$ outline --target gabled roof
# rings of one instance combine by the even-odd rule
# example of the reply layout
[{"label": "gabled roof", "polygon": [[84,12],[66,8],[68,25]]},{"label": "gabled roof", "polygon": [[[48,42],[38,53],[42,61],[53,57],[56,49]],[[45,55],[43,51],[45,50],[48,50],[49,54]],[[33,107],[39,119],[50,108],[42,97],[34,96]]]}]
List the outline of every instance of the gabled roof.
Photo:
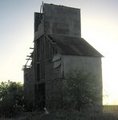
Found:
[{"label": "gabled roof", "polygon": [[56,44],[60,49],[61,54],[66,55],[71,55],[86,56],[99,57],[103,57],[103,55],[101,54],[93,47],[86,41],[82,38],[73,37],[60,35],[49,35],[50,39],[51,39],[56,42]]}]

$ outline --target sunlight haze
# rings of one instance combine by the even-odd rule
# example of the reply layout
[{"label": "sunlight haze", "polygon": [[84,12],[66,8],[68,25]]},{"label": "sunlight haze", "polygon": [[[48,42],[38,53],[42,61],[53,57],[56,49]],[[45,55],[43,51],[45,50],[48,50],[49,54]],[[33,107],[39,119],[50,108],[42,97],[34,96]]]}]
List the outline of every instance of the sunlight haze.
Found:
[{"label": "sunlight haze", "polygon": [[[81,33],[82,37],[101,53],[104,57],[102,58],[103,84],[103,104],[118,104],[118,82],[117,78],[118,70],[117,71],[118,65],[118,53],[117,55],[118,49],[118,12],[117,14],[118,8],[118,0],[44,0],[44,3],[49,3],[73,7],[82,9],[81,10]],[[19,81],[23,83],[23,75],[22,66],[25,64],[26,60],[26,56],[32,51],[28,48],[33,46],[34,34],[34,12],[40,12],[40,7],[42,3],[42,1],[38,0],[0,0],[0,53],[1,57],[0,62],[0,81],[5,81],[9,80],[18,82]]]}]

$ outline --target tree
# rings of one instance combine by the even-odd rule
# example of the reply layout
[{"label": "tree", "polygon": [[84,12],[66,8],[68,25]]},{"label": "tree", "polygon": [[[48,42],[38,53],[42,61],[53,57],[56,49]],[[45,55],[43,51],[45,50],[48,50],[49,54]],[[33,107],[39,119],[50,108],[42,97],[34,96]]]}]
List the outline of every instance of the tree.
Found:
[{"label": "tree", "polygon": [[63,90],[64,92],[64,105],[67,107],[73,108],[72,107],[77,109],[80,110],[84,105],[92,103],[98,99],[99,99],[97,93],[99,88],[96,86],[98,86],[96,80],[96,78],[90,74],[89,73],[85,73],[81,71],[77,72],[79,71],[73,71],[72,73],[72,71],[68,73],[66,79],[65,78],[63,82],[64,84]]},{"label": "tree", "polygon": [[8,116],[15,113],[18,109],[20,107],[18,106],[23,107],[23,85],[21,83],[11,82],[13,81],[10,81],[6,82],[2,82],[0,85],[0,112],[2,116],[4,114]]}]

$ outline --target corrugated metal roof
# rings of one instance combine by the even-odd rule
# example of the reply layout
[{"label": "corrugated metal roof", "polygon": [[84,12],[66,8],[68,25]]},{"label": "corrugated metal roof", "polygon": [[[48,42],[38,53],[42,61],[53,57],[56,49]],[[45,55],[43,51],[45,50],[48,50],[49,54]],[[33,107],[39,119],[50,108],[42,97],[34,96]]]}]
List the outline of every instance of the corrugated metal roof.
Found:
[{"label": "corrugated metal roof", "polygon": [[57,45],[60,49],[61,54],[66,55],[71,55],[86,56],[101,57],[102,57],[104,56],[100,53],[86,41],[82,38],[72,37],[68,36],[56,35],[49,35],[49,38],[56,42]]}]

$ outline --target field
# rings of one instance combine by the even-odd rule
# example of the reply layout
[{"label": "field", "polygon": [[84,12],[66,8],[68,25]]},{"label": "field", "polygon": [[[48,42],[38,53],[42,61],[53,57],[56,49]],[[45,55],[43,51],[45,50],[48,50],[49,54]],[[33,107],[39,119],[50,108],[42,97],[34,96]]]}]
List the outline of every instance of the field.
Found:
[{"label": "field", "polygon": [[89,112],[82,113],[74,110],[72,111],[59,110],[57,111],[53,111],[48,114],[47,114],[43,112],[33,112],[21,113],[17,116],[13,118],[8,118],[10,119],[4,118],[4,117],[0,119],[1,120],[118,120],[118,116],[110,113],[96,113],[92,114]]}]

